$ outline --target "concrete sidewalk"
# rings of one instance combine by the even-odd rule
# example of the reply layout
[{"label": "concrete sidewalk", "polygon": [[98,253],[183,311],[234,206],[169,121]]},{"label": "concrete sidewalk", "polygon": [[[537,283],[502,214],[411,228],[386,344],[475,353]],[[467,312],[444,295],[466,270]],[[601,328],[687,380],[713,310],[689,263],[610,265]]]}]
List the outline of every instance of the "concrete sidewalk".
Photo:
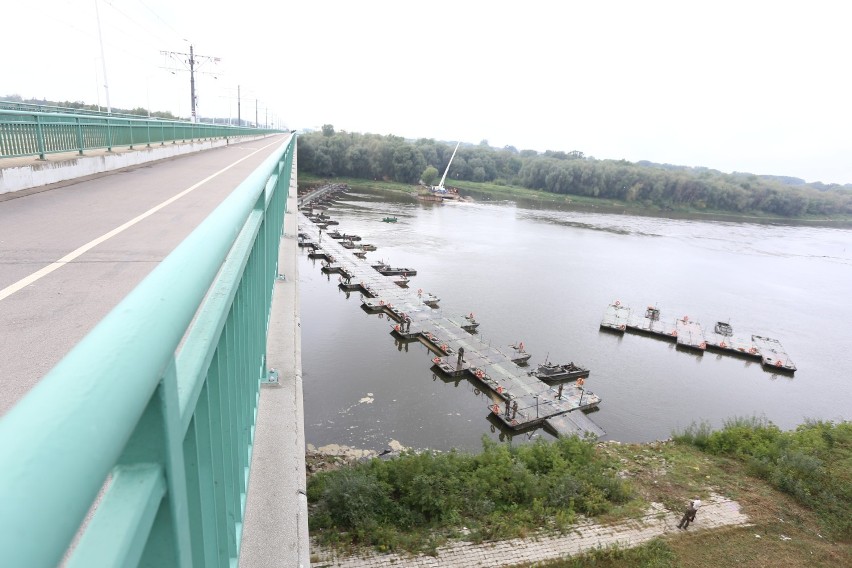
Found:
[{"label": "concrete sidewalk", "polygon": [[239,562],[240,567],[258,568],[273,567],[306,567],[310,566],[306,486],[304,420],[302,389],[301,344],[298,276],[296,160],[294,156],[292,177],[279,253],[279,275],[274,286],[267,346],[267,368],[278,372],[278,381],[262,385],[259,400]]},{"label": "concrete sidewalk", "polygon": [[683,512],[674,513],[665,509],[661,504],[653,503],[644,516],[619,523],[603,525],[585,521],[573,527],[570,534],[475,544],[471,543],[455,543],[439,548],[436,556],[419,555],[413,556],[394,554],[382,555],[374,554],[358,557],[338,557],[331,551],[313,546],[314,567],[367,568],[413,567],[446,568],[509,566],[518,564],[553,560],[577,555],[598,547],[604,548],[616,545],[623,548],[630,548],[663,536],[709,530],[726,526],[746,526],[749,522],[748,517],[741,513],[739,504],[712,492],[710,498],[702,505],[695,522],[689,529],[683,530],[676,528]]}]

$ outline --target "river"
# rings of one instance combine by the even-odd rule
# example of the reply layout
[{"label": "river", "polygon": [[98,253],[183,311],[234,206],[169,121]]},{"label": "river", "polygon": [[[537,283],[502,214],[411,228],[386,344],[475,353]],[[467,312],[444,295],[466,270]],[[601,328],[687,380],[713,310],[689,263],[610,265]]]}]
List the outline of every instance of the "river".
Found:
[{"label": "river", "polygon": [[[477,315],[481,337],[501,348],[521,340],[532,355],[531,363],[573,361],[592,370],[586,387],[603,398],[599,411],[588,415],[607,432],[605,439],[634,442],[664,439],[695,422],[706,421],[716,428],[735,416],[761,416],[788,430],[808,419],[852,420],[852,329],[852,231],[846,229],[672,219],[519,205],[508,201],[442,204],[423,203],[395,194],[352,191],[329,210],[342,232],[358,234],[379,248],[366,258],[418,269],[411,286],[438,295],[445,313]],[[360,294],[347,295],[337,288],[337,276],[325,276],[303,250],[299,267],[306,441],[317,446],[333,443],[381,451],[392,439],[413,448],[478,450],[483,436],[515,443],[551,436],[542,430],[507,437],[488,422],[488,401],[468,380],[447,380],[432,374],[429,351],[422,344],[396,345],[386,320],[360,310]],[[778,339],[799,369],[793,377],[765,372],[759,363],[708,352],[700,356],[675,349],[674,344],[628,333],[622,337],[598,330],[606,305],[615,300],[639,309],[656,304],[664,321],[687,315],[711,331],[716,320],[730,321],[736,335],[762,335]],[[397,224],[381,223],[386,214],[399,217]]]}]

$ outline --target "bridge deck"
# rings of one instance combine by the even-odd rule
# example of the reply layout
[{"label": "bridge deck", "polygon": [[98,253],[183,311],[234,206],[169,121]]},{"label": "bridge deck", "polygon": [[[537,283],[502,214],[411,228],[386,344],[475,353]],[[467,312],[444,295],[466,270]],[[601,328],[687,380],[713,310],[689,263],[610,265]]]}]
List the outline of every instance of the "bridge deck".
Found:
[{"label": "bridge deck", "polygon": [[[514,362],[529,359],[529,354],[519,349],[507,352],[487,344],[463,328],[473,323],[468,316],[443,313],[428,306],[425,301],[437,306],[437,298],[415,288],[413,282],[408,289],[399,287],[392,278],[381,275],[366,261],[355,256],[335,239],[320,238],[319,229],[304,215],[300,214],[300,231],[318,247],[312,256],[326,259],[334,269],[343,271],[349,278],[349,282],[341,281],[342,288],[353,289],[355,283],[366,298],[361,306],[367,311],[384,314],[392,321],[393,333],[402,339],[422,341],[436,356],[432,363],[444,373],[455,376],[465,375],[490,396],[490,408],[495,417],[507,427],[513,429],[533,428],[549,422],[552,430],[563,435],[582,431],[599,435],[604,432],[588,419],[573,421],[571,427],[564,426],[565,421],[551,422],[553,418],[576,410],[593,409],[600,403],[600,397],[577,384],[564,384],[561,392],[547,385]],[[459,351],[463,348],[463,361],[459,364]]]}]

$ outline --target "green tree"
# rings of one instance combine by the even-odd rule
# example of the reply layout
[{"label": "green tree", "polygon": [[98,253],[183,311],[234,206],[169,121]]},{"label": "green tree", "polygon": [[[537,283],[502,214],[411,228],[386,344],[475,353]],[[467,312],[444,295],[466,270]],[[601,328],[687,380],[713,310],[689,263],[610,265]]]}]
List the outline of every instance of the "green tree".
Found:
[{"label": "green tree", "polygon": [[[499,179],[531,189],[555,193],[627,200],[663,208],[690,207],[721,211],[752,212],[791,217],[806,215],[852,215],[852,185],[792,182],[778,176],[759,176],[743,173],[725,174],[716,170],[642,161],[634,163],[626,160],[598,160],[577,150],[569,152],[549,150],[541,154],[529,149],[518,151],[513,147],[491,148],[484,144],[460,147],[448,175],[453,180],[493,181]],[[428,165],[442,172],[449,162],[454,146],[422,138],[412,143],[399,136],[335,132],[332,125],[324,125],[321,131],[300,136],[299,168],[323,176],[338,175],[416,183],[419,178],[429,182]],[[24,102],[45,104],[49,101],[28,100]]]},{"label": "green tree", "polygon": [[421,176],[421,181],[425,184],[431,186],[434,182],[438,175],[438,170],[434,167],[430,165],[424,171]]},{"label": "green tree", "polygon": [[393,177],[398,181],[410,183],[416,182],[419,176],[423,171],[426,165],[422,155],[416,148],[408,144],[403,143],[395,148],[393,155]]}]

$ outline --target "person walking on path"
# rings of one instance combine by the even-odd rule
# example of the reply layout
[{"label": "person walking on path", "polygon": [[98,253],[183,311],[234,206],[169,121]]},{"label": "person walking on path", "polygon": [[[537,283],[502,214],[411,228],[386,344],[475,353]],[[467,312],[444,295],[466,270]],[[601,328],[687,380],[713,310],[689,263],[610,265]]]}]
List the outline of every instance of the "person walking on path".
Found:
[{"label": "person walking on path", "polygon": [[678,525],[678,528],[684,529],[688,528],[689,524],[695,521],[695,517],[698,509],[701,505],[701,501],[698,499],[694,499],[696,500],[691,501],[689,505],[686,509],[683,516]]}]

